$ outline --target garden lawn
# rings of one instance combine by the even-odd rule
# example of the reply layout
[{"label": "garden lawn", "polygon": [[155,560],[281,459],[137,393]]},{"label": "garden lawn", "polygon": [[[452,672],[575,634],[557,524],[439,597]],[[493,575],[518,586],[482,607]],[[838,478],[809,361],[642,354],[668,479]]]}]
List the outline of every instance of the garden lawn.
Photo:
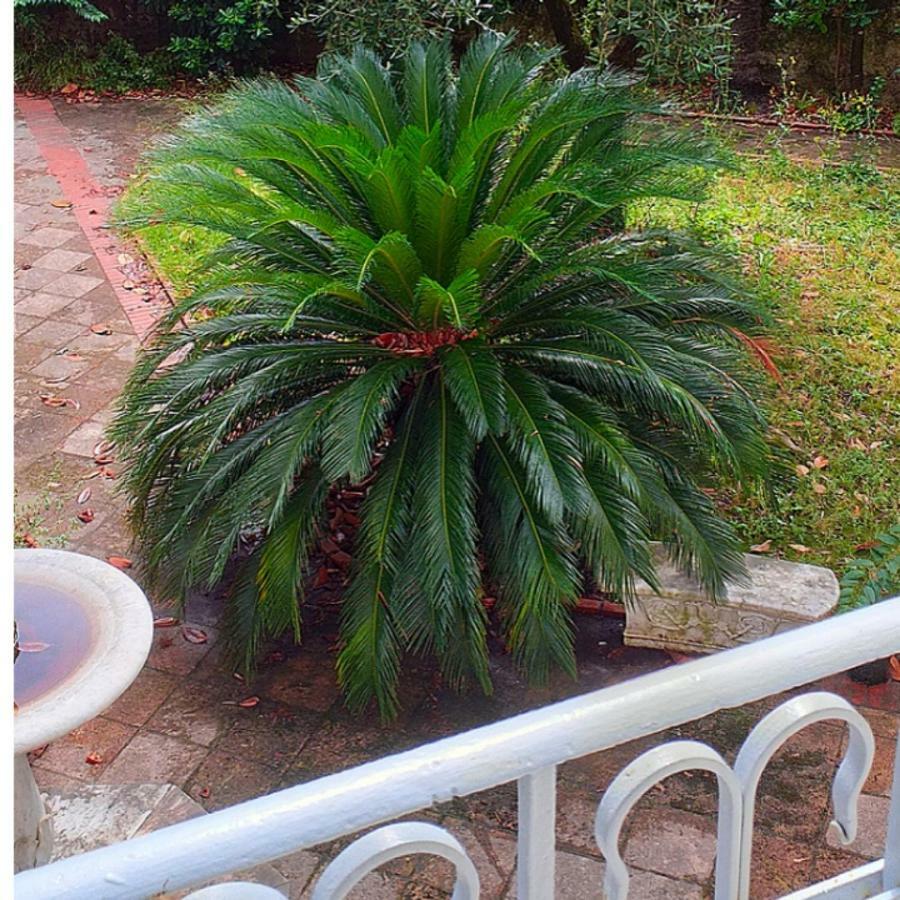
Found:
[{"label": "garden lawn", "polygon": [[[650,203],[630,213],[632,223],[673,225],[741,253],[750,283],[772,315],[771,352],[783,379],[764,401],[775,437],[789,455],[788,477],[776,484],[772,498],[722,491],[719,499],[751,548],[788,558],[827,565],[842,573],[848,559],[900,517],[900,255],[900,175],[882,173],[860,162],[826,165],[792,162],[774,145],[759,155],[731,154],[733,168],[718,176],[707,203],[697,206],[670,201]],[[202,230],[154,226],[137,234],[146,252],[178,296],[189,290],[197,260],[213,245],[213,238]],[[125,208],[148,188],[138,182],[125,200]]]},{"label": "garden lawn", "polygon": [[783,380],[765,401],[775,438],[788,449],[790,477],[776,486],[773,498],[723,493],[722,501],[751,547],[789,558],[824,564],[841,572],[849,559],[889,525],[900,520],[900,206],[900,177],[860,163],[820,165],[790,161],[775,145],[754,156],[732,155],[734,169],[719,176],[708,202],[698,207],[672,203],[649,205],[632,213],[635,224],[666,223],[741,252],[750,282],[773,317],[770,348]]}]

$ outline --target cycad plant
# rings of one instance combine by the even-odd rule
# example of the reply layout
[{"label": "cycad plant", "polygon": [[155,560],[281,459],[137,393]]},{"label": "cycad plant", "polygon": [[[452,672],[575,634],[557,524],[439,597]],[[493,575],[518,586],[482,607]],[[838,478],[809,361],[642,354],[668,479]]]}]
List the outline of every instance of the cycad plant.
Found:
[{"label": "cycad plant", "polygon": [[292,629],[298,638],[306,561],[317,541],[329,489],[359,483],[366,489],[345,597],[338,674],[351,706],[375,700],[386,716],[397,710],[397,678],[404,654],[433,653],[454,686],[473,680],[489,691],[484,590],[494,595],[497,627],[523,670],[540,680],[553,665],[574,672],[571,611],[586,578],[627,598],[635,576],[655,583],[648,542],[656,537],[715,594],[742,570],[738,541],[707,495],[711,478],[756,479],[765,472],[767,453],[745,353],[759,318],[754,308],[738,298],[720,260],[676,235],[611,227],[632,200],[651,197],[697,198],[713,161],[693,138],[676,139],[636,120],[641,107],[622,77],[587,69],[557,80],[543,76],[550,53],[512,46],[510,38],[487,33],[475,40],[455,68],[445,43],[411,46],[401,68],[386,68],[364,49],[326,62],[315,80],[247,82],[189,121],[155,157],[141,223],[175,223],[207,229],[223,239],[203,263],[199,288],[168,317],[128,383],[113,432],[129,464],[125,482],[150,575],[176,595],[228,575],[227,632],[247,666],[262,636]]}]

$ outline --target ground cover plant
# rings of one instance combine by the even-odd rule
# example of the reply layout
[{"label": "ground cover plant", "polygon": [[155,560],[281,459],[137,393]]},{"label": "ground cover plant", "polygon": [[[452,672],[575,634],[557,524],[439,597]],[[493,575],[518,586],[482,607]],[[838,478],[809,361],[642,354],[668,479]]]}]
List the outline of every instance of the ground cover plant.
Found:
[{"label": "ground cover plant", "polygon": [[497,597],[494,610],[513,655],[529,675],[541,679],[553,665],[574,672],[570,612],[588,572],[600,587],[627,597],[635,575],[655,582],[647,541],[656,537],[715,594],[743,571],[739,539],[707,495],[713,477],[756,484],[770,463],[762,418],[752,398],[760,371],[747,358],[762,317],[734,285],[727,259],[672,231],[622,229],[622,208],[643,197],[700,200],[714,159],[695,134],[679,137],[637,120],[642,108],[623,78],[587,69],[560,79],[540,77],[551,55],[486,32],[453,67],[447,43],[412,46],[402,68],[385,69],[367,50],[328,60],[315,80],[249,82],[191,120],[158,154],[146,184],[144,210],[131,223],[199,228],[216,238],[191,291],[179,304],[129,381],[113,431],[128,464],[124,480],[150,577],[174,597],[229,574],[227,632],[248,665],[261,635],[299,628],[304,569],[329,490],[350,484],[365,490],[343,615],[338,674],[352,706],[375,700],[385,715],[396,710],[396,677],[405,652],[435,654],[449,683],[489,687],[484,588]]}]

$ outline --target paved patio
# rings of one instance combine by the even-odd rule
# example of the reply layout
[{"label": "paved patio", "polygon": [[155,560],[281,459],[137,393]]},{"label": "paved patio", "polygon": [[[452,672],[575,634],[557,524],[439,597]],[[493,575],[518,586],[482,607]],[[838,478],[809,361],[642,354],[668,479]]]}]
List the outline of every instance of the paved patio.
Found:
[{"label": "paved patio", "polygon": [[[405,713],[391,726],[345,712],[333,675],[335,620],[327,608],[310,618],[304,647],[272,644],[252,685],[244,684],[223,661],[217,630],[217,598],[198,595],[189,607],[189,627],[157,628],[149,661],[132,688],[103,715],[33,756],[40,788],[54,794],[94,785],[177,785],[192,799],[171,792],[132,833],[225,806],[525,710],[676,663],[666,653],[622,647],[620,620],[586,616],[579,624],[579,683],[558,679],[541,691],[527,688],[501,654],[494,657],[495,696],[459,698],[445,691],[426,669],[409,673],[403,684]],[[43,546],[63,546],[103,558],[130,554],[122,500],[114,494],[116,461],[104,461],[103,431],[144,331],[166,298],[134,248],[120,246],[103,226],[106,205],[154,129],[173,121],[176,106],[143,102],[94,107],[21,105],[16,125],[15,357],[17,533]],[[840,693],[858,705],[876,733],[877,755],[862,799],[860,836],[850,848],[838,849],[826,841],[830,781],[847,739],[840,727],[822,724],[794,738],[773,762],[761,784],[751,897],[764,900],[882,855],[894,742],[900,723],[900,682],[866,689],[839,675],[818,686]],[[635,875],[632,895],[639,900],[709,897],[715,853],[715,786],[702,774],[673,777],[643,800],[629,821],[624,848]],[[666,738],[690,737],[706,741],[731,759],[752,724],[780,698],[721,713],[669,733],[562,766],[557,827],[559,897],[596,897],[603,865],[592,839],[593,819],[599,796],[617,772],[643,750]],[[514,785],[448,803],[423,815],[448,827],[467,847],[480,872],[485,897],[504,897],[513,892],[516,814]],[[367,880],[365,891],[373,897],[443,897],[450,887],[447,867],[431,859],[402,860]],[[306,895],[316,873],[345,841],[296,854],[256,873],[294,898]],[[160,615],[168,614],[162,596],[153,598]]]}]

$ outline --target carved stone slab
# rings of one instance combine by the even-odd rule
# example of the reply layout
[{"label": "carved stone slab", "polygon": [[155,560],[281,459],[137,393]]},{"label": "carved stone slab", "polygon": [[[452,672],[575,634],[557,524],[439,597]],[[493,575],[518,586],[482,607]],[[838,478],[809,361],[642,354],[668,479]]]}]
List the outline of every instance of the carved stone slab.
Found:
[{"label": "carved stone slab", "polygon": [[656,544],[653,551],[662,591],[659,595],[645,582],[637,580],[635,602],[628,604],[624,637],[625,645],[651,647],[693,653],[713,652],[768,637],[786,630],[823,619],[833,613],[838,602],[839,588],[834,572],[826,568],[753,555],[745,556],[750,583],[729,585],[725,600],[717,603],[710,600],[698,583],[678,570],[668,559],[662,544]]}]

